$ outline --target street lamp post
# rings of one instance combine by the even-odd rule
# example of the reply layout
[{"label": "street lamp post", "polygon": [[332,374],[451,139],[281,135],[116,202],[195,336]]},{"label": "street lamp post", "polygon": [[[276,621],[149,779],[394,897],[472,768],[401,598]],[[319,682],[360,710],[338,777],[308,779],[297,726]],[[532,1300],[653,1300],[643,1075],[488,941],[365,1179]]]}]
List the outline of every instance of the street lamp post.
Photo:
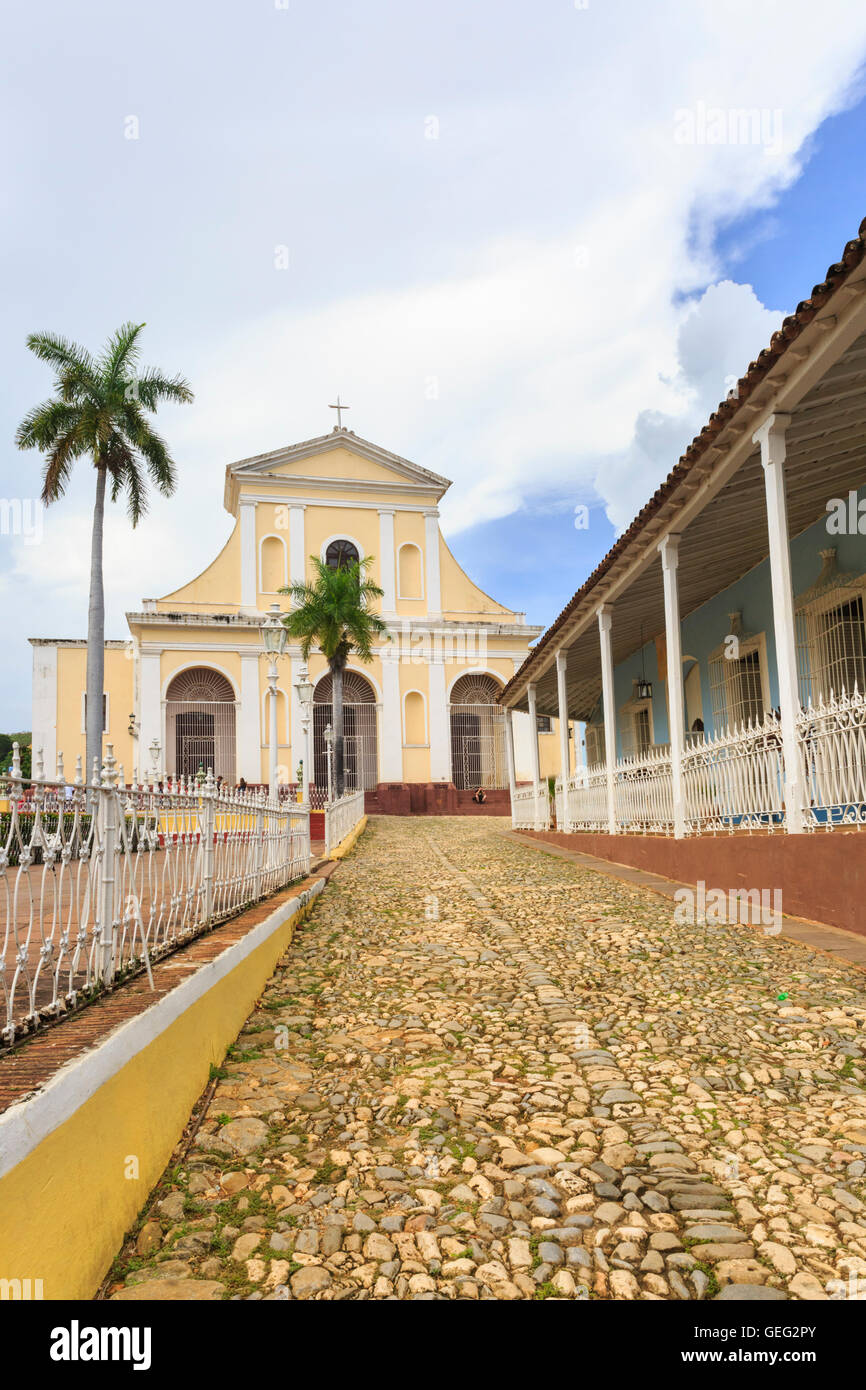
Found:
[{"label": "street lamp post", "polygon": [[276,804],[278,797],[278,747],[277,724],[277,662],[284,653],[288,635],[281,618],[280,605],[276,602],[271,605],[261,629],[265,652],[269,659],[268,680],[270,699],[269,776],[269,789],[272,802]]},{"label": "street lamp post", "polygon": [[301,790],[301,801],[308,804],[310,797],[311,774],[309,750],[309,734],[313,689],[306,664],[302,664],[299,669],[298,678],[295,687],[299,703],[302,734],[301,745],[305,753],[302,759],[303,775]]},{"label": "street lamp post", "polygon": [[159,780],[159,765],[161,750],[161,745],[158,738],[154,737],[149,746],[149,751],[152,763],[153,780]]},{"label": "street lamp post", "polygon": [[324,741],[326,746],[327,764],[327,777],[328,799],[329,805],[333,799],[333,752],[334,732],[329,722],[323,733]]}]

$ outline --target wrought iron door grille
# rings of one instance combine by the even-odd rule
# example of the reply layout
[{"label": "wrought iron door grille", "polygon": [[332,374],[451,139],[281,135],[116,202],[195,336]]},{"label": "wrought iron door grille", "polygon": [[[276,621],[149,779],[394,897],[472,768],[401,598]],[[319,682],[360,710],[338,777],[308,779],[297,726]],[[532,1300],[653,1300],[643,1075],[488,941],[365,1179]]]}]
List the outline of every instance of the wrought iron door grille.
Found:
[{"label": "wrought iron door grille", "polygon": [[230,786],[235,785],[236,714],[234,702],[224,701],[190,701],[168,700],[166,704],[166,769],[171,777],[194,776],[201,767],[205,772],[212,767],[215,776]]},{"label": "wrought iron door grille", "polygon": [[491,704],[461,704],[450,705],[452,777],[458,789],[471,790],[481,787],[492,789],[506,786],[505,755],[504,713],[500,706]]}]

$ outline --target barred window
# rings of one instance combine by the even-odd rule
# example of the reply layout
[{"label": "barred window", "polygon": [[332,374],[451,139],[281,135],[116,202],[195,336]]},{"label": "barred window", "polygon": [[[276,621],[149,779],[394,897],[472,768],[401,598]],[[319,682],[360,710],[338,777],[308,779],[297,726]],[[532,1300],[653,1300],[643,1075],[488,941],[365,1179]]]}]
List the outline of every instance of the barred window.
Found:
[{"label": "barred window", "polygon": [[820,620],[820,645],[822,665],[829,689],[838,695],[853,693],[855,686],[861,694],[866,689],[866,656],[864,649],[864,610],[862,596],[858,596],[822,614]]},{"label": "barred window", "polygon": [[852,695],[855,689],[862,694],[866,689],[866,575],[839,571],[836,550],[829,548],[820,552],[823,565],[816,582],[798,598],[796,612],[799,689],[801,703],[805,709],[809,704]]},{"label": "barred window", "polygon": [[536,716],[537,733],[548,734],[552,732],[552,721],[550,716],[542,715]]},{"label": "barred window", "polygon": [[627,758],[640,757],[654,745],[651,701],[633,698],[620,709],[620,737],[623,756]]},{"label": "barred window", "polygon": [[737,643],[721,648],[711,656],[709,666],[714,732],[737,728],[743,725],[762,723],[767,710],[765,649],[763,636],[744,639],[737,637]]}]

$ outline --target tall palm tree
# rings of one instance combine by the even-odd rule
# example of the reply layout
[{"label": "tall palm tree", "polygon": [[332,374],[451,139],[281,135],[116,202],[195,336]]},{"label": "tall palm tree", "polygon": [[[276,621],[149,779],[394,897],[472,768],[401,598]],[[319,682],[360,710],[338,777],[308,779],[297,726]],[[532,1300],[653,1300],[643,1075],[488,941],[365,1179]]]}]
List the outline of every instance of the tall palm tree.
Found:
[{"label": "tall palm tree", "polygon": [[96,358],[77,344],[57,335],[41,333],[28,336],[27,347],[54,368],[56,395],[29,411],[15,433],[19,449],[39,449],[45,456],[41,500],[46,506],[64,495],[76,459],[89,456],[96,470],[96,495],[93,515],[87,648],[86,765],[88,781],[96,758],[101,766],[103,719],[104,643],[103,529],[106,486],[110,480],[112,502],[125,492],[130,520],[134,527],[146,511],[148,480],[166,497],[174,491],[177,471],[166,444],[146,418],[161,402],[190,403],[194,396],[187,381],[178,375],[171,379],[155,368],[138,370],[138,337],[145,324],[123,324]]},{"label": "tall palm tree", "polygon": [[296,606],[282,618],[290,637],[299,641],[303,659],[307,661],[314,647],[320,649],[328,662],[332,678],[332,695],[336,796],[342,795],[345,781],[344,764],[343,674],[352,651],[365,663],[372,661],[374,638],[388,636],[387,625],[370,607],[371,602],[382,598],[385,592],[365,575],[373,557],[332,567],[317,557],[311,556],[315,572],[314,583],[297,582],[279,591],[290,595]]}]

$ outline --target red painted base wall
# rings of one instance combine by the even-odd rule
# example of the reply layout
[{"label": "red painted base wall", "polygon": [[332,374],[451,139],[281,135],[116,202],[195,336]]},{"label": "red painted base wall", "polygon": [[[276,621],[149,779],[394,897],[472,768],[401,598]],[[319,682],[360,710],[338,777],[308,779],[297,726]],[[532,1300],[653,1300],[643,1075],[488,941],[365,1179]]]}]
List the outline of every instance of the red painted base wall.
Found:
[{"label": "red painted base wall", "polygon": [[665,837],[522,831],[526,835],[609,861],[638,868],[690,885],[702,880],[710,888],[782,889],[782,912],[866,935],[866,832],[835,830],[824,834],[700,837],[679,841]]},{"label": "red painted base wall", "polygon": [[458,790],[453,783],[379,783],[374,793],[368,792],[365,799],[367,813],[393,815],[481,815],[510,816],[510,797],[507,789],[486,790],[486,801],[479,805],[472,800],[473,792]]}]

